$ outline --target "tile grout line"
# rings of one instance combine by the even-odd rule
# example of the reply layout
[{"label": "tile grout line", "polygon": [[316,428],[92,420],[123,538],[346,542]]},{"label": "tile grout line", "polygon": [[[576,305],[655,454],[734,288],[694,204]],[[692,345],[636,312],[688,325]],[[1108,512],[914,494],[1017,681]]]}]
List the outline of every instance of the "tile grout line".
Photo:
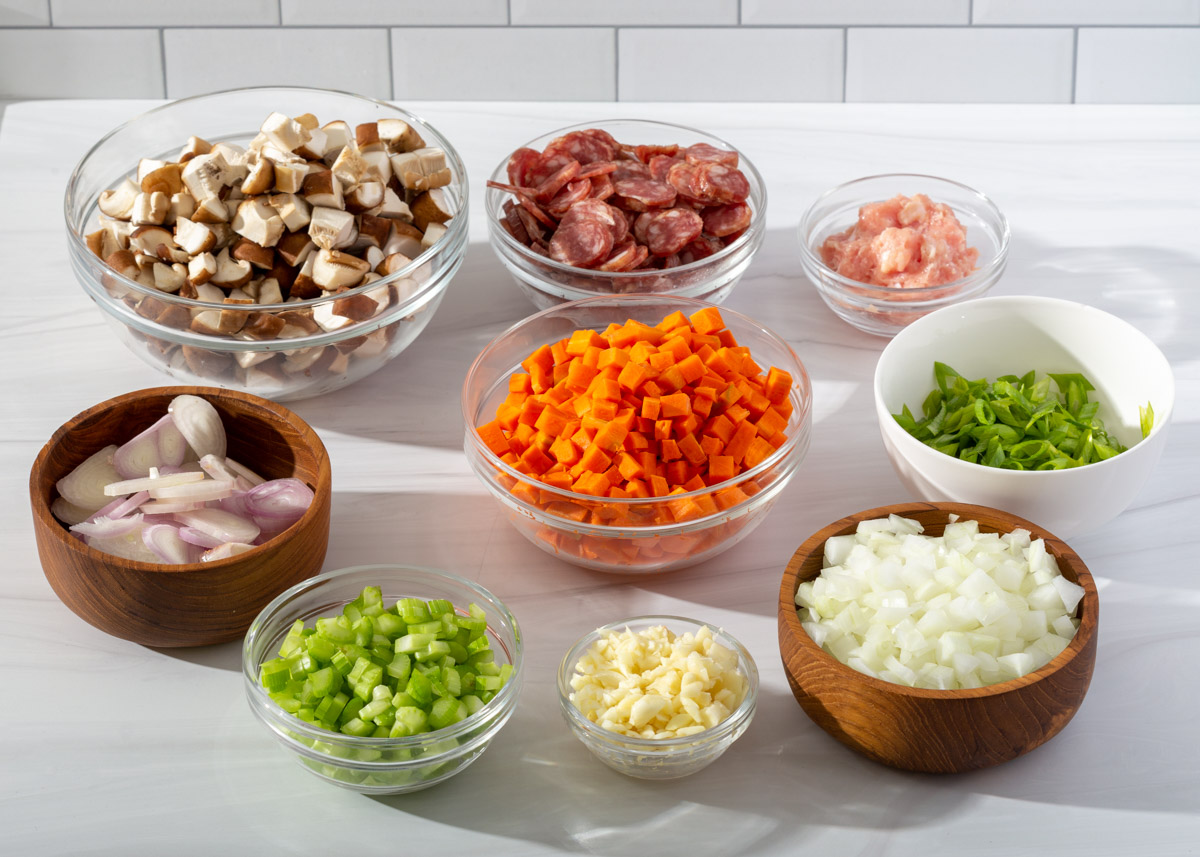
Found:
[{"label": "tile grout line", "polygon": [[46,0],[48,19],[48,26],[52,28],[54,26],[53,17],[53,13],[52,4],[51,0]]},{"label": "tile grout line", "polygon": [[1073,33],[1072,68],[1071,85],[1071,103],[1075,105],[1077,97],[1077,89],[1078,67],[1079,55],[1078,51],[1079,35],[1079,27],[1074,27]]},{"label": "tile grout line", "polygon": [[393,27],[387,27],[387,43],[388,59],[390,100],[395,101],[397,97],[396,94],[396,88],[394,62],[393,33]]},{"label": "tile grout line", "polygon": [[[730,24],[602,24],[592,25],[570,24],[522,24],[510,26],[502,23],[492,24],[436,24],[402,25],[407,29],[419,30],[440,29],[454,30],[459,29],[554,29],[599,30],[612,28],[658,30],[736,30],[759,31],[782,30],[832,30],[850,27],[864,29],[895,30],[920,29],[974,31],[1001,30],[1059,30],[1080,27],[1113,30],[1180,30],[1191,31],[1200,29],[1200,23],[1168,23],[1074,24],[1061,23],[1012,23],[975,25],[934,23],[894,24],[769,23],[736,25]],[[67,30],[147,30],[163,28],[176,29],[221,30],[275,29],[288,30],[377,30],[400,25],[355,23],[349,24],[290,24],[283,26],[275,24],[247,23],[233,26],[211,25],[144,25],[127,23],[99,25],[0,26],[2,31]]]},{"label": "tile grout line", "polygon": [[619,40],[620,27],[613,27],[614,41],[614,102],[620,102],[620,97],[619,69],[620,63],[620,38]]},{"label": "tile grout line", "polygon": [[282,28],[283,27],[282,18],[282,4],[283,0],[276,0],[277,12],[277,16],[278,26]]},{"label": "tile grout line", "polygon": [[967,25],[972,26],[975,24],[974,17],[974,0],[969,0],[968,11],[968,20]]},{"label": "tile grout line", "polygon": [[158,28],[158,38],[160,50],[160,63],[162,78],[162,97],[168,97],[167,76],[167,61],[165,45],[165,28]]},{"label": "tile grout line", "polygon": [[843,28],[843,38],[842,97],[841,99],[842,103],[846,103],[847,97],[848,48],[848,39],[849,27]]}]

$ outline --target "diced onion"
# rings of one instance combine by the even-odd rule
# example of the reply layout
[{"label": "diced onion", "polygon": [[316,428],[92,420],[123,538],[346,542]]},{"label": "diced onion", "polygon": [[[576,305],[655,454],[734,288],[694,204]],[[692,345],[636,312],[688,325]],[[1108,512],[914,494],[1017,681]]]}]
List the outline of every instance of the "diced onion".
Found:
[{"label": "diced onion", "polygon": [[924,537],[920,523],[895,516],[860,523],[855,534],[827,539],[821,575],[799,586],[796,599],[802,626],[815,642],[840,661],[865,674],[896,683],[934,689],[977,687],[1017,677],[1041,668],[1066,648],[1078,627],[1075,613],[1085,590],[1063,577],[1043,542],[1020,528],[1008,534],[982,533],[976,521],[951,521],[941,537]]}]

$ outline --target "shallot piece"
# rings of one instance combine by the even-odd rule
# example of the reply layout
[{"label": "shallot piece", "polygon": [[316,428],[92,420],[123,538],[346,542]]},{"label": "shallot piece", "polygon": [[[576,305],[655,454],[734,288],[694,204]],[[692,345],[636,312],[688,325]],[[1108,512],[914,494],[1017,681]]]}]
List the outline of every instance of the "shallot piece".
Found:
[{"label": "shallot piece", "polygon": [[157,524],[145,527],[142,533],[143,542],[163,563],[172,564],[183,564],[192,562],[193,547],[181,538],[179,528],[170,524]]},{"label": "shallot piece", "polygon": [[136,492],[147,491],[155,492],[167,487],[186,485],[192,483],[197,483],[205,479],[205,473],[181,472],[169,475],[157,475],[156,468],[151,468],[152,472],[150,476],[113,482],[104,486],[104,493],[109,496],[120,496]]},{"label": "shallot piece", "polygon": [[168,407],[169,414],[192,450],[200,459],[209,454],[224,457],[227,449],[226,434],[219,414],[211,403],[201,397],[190,395],[181,395],[173,399]]},{"label": "shallot piece", "polygon": [[105,517],[98,517],[93,520],[73,525],[70,529],[87,537],[106,539],[123,537],[135,531],[140,532],[143,525],[143,517],[140,513],[129,517],[118,519],[112,519]]},{"label": "shallot piece", "polygon": [[189,512],[179,512],[174,517],[182,524],[213,536],[221,542],[251,542],[259,535],[260,529],[255,523],[219,509],[207,508]]},{"label": "shallot piece", "polygon": [[229,558],[253,549],[253,545],[241,543],[227,543],[207,551],[201,556],[201,562],[209,562]]},{"label": "shallot piece", "polygon": [[204,479],[203,481],[162,487],[150,490],[150,496],[157,500],[182,500],[192,502],[206,502],[212,500],[220,500],[231,495],[234,489],[233,482]]},{"label": "shallot piece", "polygon": [[194,527],[187,526],[179,527],[179,534],[182,539],[192,545],[207,549],[217,547],[226,542],[201,530]]},{"label": "shallot piece", "polygon": [[61,497],[57,497],[51,504],[51,512],[57,519],[71,526],[85,521],[94,514],[88,510],[73,504]]},{"label": "shallot piece", "polygon": [[91,547],[111,555],[140,562],[159,563],[160,561],[157,555],[147,547],[142,537],[142,527],[140,526],[124,535],[110,537],[84,536],[85,543]]},{"label": "shallot piece", "polygon": [[121,478],[113,464],[113,458],[118,448],[116,445],[109,445],[95,453],[58,481],[56,486],[59,496],[78,507],[93,511],[100,509],[109,503],[110,496],[104,493],[105,486]]},{"label": "shallot piece", "polygon": [[135,437],[118,448],[114,455],[113,462],[115,469],[124,480],[147,476],[152,468],[179,467],[183,462],[189,444],[175,425],[173,417],[168,413]]},{"label": "shallot piece", "polygon": [[260,541],[268,539],[284,531],[302,517],[311,504],[314,497],[313,491],[299,479],[285,478],[266,482],[252,489],[246,495],[246,507],[262,531]]}]

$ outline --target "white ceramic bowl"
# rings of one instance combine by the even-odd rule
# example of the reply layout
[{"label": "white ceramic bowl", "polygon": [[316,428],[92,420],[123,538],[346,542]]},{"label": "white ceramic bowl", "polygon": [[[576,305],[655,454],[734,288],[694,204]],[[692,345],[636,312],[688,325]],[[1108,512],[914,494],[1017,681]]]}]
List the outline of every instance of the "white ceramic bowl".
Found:
[{"label": "white ceramic bowl", "polygon": [[[1008,296],[979,299],[939,310],[909,325],[892,340],[878,359],[874,381],[875,405],[885,449],[900,479],[914,496],[929,501],[946,500],[994,507],[1038,523],[1062,539],[1098,529],[1121,513],[1136,496],[1160,458],[1175,399],[1175,381],[1166,358],[1150,339],[1130,324],[1097,308],[1069,301],[1042,297]],[[934,386],[933,362],[944,362],[969,379],[1029,372],[1082,372],[1096,387],[1090,398],[1101,403],[1098,415],[1108,430],[1130,449],[1114,458],[1077,468],[1054,471],[1012,471],[966,462],[934,450],[912,437],[891,417],[906,404],[915,415]],[[1141,439],[1139,408],[1149,401],[1153,406],[1156,424],[1147,438]]]}]

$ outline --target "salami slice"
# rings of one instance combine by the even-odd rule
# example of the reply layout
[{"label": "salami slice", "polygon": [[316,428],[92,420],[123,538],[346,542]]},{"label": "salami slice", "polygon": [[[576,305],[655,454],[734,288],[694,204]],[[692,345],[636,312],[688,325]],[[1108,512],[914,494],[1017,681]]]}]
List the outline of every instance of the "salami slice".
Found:
[{"label": "salami slice", "polygon": [[554,140],[546,147],[545,154],[548,158],[557,155],[580,161],[580,165],[586,165],[599,161],[613,160],[618,149],[610,142],[611,137],[606,134],[601,136],[576,130]]},{"label": "salami slice", "polygon": [[605,200],[612,196],[614,192],[614,185],[608,175],[602,175],[590,179],[591,187],[590,196],[595,199],[601,200]]},{"label": "salami slice", "polygon": [[668,181],[668,175],[671,168],[678,163],[687,163],[676,157],[664,155],[659,155],[652,157],[648,166],[651,177],[659,181]]},{"label": "salami slice", "polygon": [[646,243],[651,254],[661,257],[666,257],[676,254],[701,234],[703,227],[702,219],[696,212],[685,208],[675,208],[655,213],[645,228]]},{"label": "salami slice", "polygon": [[751,208],[744,203],[735,203],[706,209],[702,214],[705,232],[715,237],[724,237],[741,231],[749,226],[752,218]]},{"label": "salami slice", "polygon": [[704,198],[717,203],[727,204],[744,202],[748,198],[750,191],[749,182],[740,170],[720,163],[705,163],[696,168],[699,176],[707,186]]},{"label": "salami slice", "polygon": [[563,264],[579,267],[591,268],[607,259],[613,247],[611,230],[604,224],[594,219],[582,218],[558,227],[549,243],[549,253],[551,258]]},{"label": "salami slice", "polygon": [[592,188],[592,181],[584,179],[577,179],[569,183],[550,200],[546,207],[547,213],[554,217],[562,218],[570,208],[575,203],[588,197]]},{"label": "salami slice", "polygon": [[690,146],[681,153],[687,162],[697,165],[707,163],[717,163],[736,168],[739,162],[739,156],[736,151],[719,148],[706,143],[698,143]]},{"label": "salami slice", "polygon": [[655,213],[644,213],[637,216],[632,225],[631,230],[634,237],[640,244],[647,244],[648,240],[647,228],[657,214]]},{"label": "salami slice", "polygon": [[521,206],[517,206],[515,210],[518,218],[522,226],[527,238],[526,244],[546,244],[545,230],[542,223],[535,218],[527,209]]},{"label": "salami slice", "polygon": [[510,156],[507,167],[507,173],[510,184],[517,186],[526,186],[528,182],[528,176],[532,168],[542,162],[542,154],[528,147],[524,147],[517,150]]},{"label": "salami slice", "polygon": [[607,174],[611,174],[617,171],[619,167],[619,162],[615,161],[599,161],[588,165],[586,168],[582,168],[577,178],[592,178]]},{"label": "salami slice", "polygon": [[553,174],[544,180],[536,187],[534,195],[539,202],[547,202],[555,197],[561,189],[577,177],[582,167],[578,161],[571,160]]},{"label": "salami slice", "polygon": [[610,207],[610,211],[613,217],[613,222],[611,229],[614,239],[614,247],[623,243],[630,237],[630,216],[620,209],[614,207]]},{"label": "salami slice", "polygon": [[662,209],[670,207],[676,199],[676,189],[669,184],[651,179],[627,179],[614,182],[614,191],[618,198],[618,205],[632,211],[644,212],[653,209]]},{"label": "salami slice", "polygon": [[633,160],[624,160],[616,162],[618,166],[611,176],[613,181],[628,179],[651,178],[651,172],[649,167],[639,161]]},{"label": "salami slice", "polygon": [[680,150],[679,144],[670,144],[668,145],[639,145],[634,147],[634,152],[637,158],[643,163],[648,164],[653,156],[660,155],[664,155],[672,157],[676,156]]},{"label": "salami slice", "polygon": [[518,196],[518,202],[522,210],[528,212],[538,222],[551,229],[555,228],[556,222],[542,210],[540,206],[531,198],[524,195]]},{"label": "salami slice", "polygon": [[614,249],[608,259],[597,267],[597,270],[612,272],[619,272],[631,270],[639,256],[638,251],[641,246],[633,241],[627,241]]},{"label": "salami slice", "polygon": [[603,129],[597,128],[591,128],[581,131],[580,133],[596,138],[602,141],[612,149],[614,154],[620,149],[620,145],[611,134]]},{"label": "salami slice", "polygon": [[583,220],[592,220],[599,221],[607,228],[613,225],[615,212],[613,208],[601,200],[588,198],[574,204],[563,217],[560,226],[566,226],[576,221]]},{"label": "salami slice", "polygon": [[677,193],[682,196],[699,200],[700,189],[696,186],[696,182],[699,170],[696,166],[681,160],[673,159],[673,163],[670,164],[665,175],[665,181],[676,189]]},{"label": "salami slice", "polygon": [[708,234],[702,234],[687,245],[681,257],[687,254],[691,256],[690,262],[706,258],[724,249],[725,244],[720,239]]},{"label": "salami slice", "polygon": [[526,186],[534,188],[572,161],[577,159],[565,154],[552,154],[547,152],[542,155],[540,160],[531,164],[526,177]]},{"label": "salami slice", "polygon": [[521,208],[515,204],[512,200],[507,200],[504,206],[505,217],[503,222],[508,228],[509,233],[517,240],[525,245],[529,245],[532,240],[529,235],[523,224],[520,216]]}]

